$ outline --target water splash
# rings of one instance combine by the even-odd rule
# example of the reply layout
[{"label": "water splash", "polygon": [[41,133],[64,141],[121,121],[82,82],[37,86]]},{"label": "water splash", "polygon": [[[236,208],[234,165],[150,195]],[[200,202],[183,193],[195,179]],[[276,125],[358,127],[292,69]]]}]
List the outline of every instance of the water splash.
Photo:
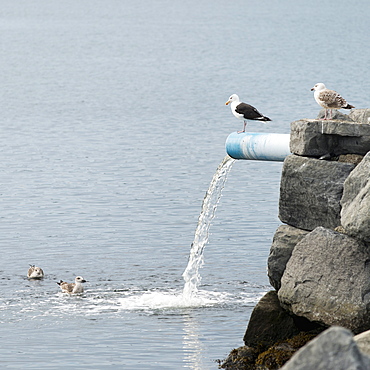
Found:
[{"label": "water splash", "polygon": [[182,276],[185,281],[183,292],[184,299],[189,300],[197,293],[201,278],[199,273],[199,269],[203,264],[203,251],[209,239],[209,229],[213,219],[229,173],[235,160],[227,155],[222,161],[218,167],[214,175],[204,198],[193,242],[191,248],[189,260],[188,264]]}]

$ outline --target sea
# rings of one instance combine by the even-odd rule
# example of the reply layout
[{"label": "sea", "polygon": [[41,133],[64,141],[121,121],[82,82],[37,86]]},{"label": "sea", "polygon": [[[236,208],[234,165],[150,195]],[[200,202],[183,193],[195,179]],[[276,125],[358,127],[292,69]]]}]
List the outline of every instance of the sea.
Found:
[{"label": "sea", "polygon": [[[242,129],[243,122],[234,117],[225,103],[233,92],[273,120],[267,123],[249,122],[248,132],[290,133],[290,122],[304,118],[315,118],[320,110],[310,90],[318,81],[337,91],[356,108],[370,108],[369,47],[370,1],[210,0],[103,0],[0,0],[0,257],[0,369],[169,369],[214,370],[232,349],[243,346],[243,336],[254,306],[271,287],[267,275],[267,260],[274,232],[281,223],[278,218],[279,186],[282,163],[238,160],[233,163],[217,203],[199,268],[199,280],[194,294],[184,298],[184,277],[204,199],[214,173],[225,157],[225,141],[229,134]],[[87,280],[84,293],[75,295],[63,294],[56,282],[63,280],[72,283],[77,275]],[[29,264],[41,267],[46,274],[43,280],[27,280]]]}]

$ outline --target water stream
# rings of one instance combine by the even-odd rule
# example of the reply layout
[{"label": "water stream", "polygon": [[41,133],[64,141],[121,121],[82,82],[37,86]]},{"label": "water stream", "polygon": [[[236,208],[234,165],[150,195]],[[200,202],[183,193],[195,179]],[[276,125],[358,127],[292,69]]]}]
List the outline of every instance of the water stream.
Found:
[{"label": "water stream", "polygon": [[227,155],[222,161],[218,167],[214,175],[204,198],[200,215],[198,221],[193,242],[191,248],[188,264],[182,276],[184,277],[185,283],[183,291],[183,297],[185,300],[189,300],[197,293],[201,278],[199,270],[202,266],[204,261],[203,256],[203,252],[209,238],[209,231],[211,223],[213,219],[225,185],[229,173],[235,160]]}]

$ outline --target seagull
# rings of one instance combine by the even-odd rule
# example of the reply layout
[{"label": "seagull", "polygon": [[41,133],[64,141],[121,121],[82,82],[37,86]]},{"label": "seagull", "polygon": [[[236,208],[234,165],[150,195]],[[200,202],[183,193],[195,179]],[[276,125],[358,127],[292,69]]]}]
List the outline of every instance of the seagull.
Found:
[{"label": "seagull", "polygon": [[234,94],[229,97],[229,100],[224,104],[226,105],[230,104],[231,110],[235,117],[244,121],[244,126],[242,131],[238,131],[238,133],[244,132],[247,124],[247,120],[270,121],[272,120],[267,117],[262,115],[256,108],[248,104],[241,102],[238,95]]},{"label": "seagull", "polygon": [[332,119],[332,109],[351,109],[355,107],[347,103],[347,101],[338,93],[336,91],[327,89],[323,83],[318,83],[310,90],[314,92],[314,97],[316,101],[319,105],[325,109],[325,113],[324,120],[327,120],[327,111],[330,110],[330,116],[329,120]]},{"label": "seagull", "polygon": [[28,270],[27,275],[28,279],[41,279],[44,277],[44,273],[42,269],[39,267],[34,266],[36,265],[30,265],[29,269]]},{"label": "seagull", "polygon": [[77,276],[75,279],[75,283],[68,283],[61,280],[58,282],[57,283],[60,287],[63,293],[67,293],[71,294],[82,293],[84,290],[82,283],[83,283],[87,282],[81,276]]}]

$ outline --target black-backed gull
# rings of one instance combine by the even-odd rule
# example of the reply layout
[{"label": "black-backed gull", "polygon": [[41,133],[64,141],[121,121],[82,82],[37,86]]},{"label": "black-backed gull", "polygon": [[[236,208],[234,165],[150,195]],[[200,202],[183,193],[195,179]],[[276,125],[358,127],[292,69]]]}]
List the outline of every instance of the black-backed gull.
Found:
[{"label": "black-backed gull", "polygon": [[243,131],[238,131],[238,133],[244,132],[247,124],[247,120],[267,121],[271,121],[271,119],[263,115],[254,107],[248,104],[241,102],[238,95],[233,94],[225,104],[227,105],[230,104],[231,110],[235,117],[244,121]]}]

